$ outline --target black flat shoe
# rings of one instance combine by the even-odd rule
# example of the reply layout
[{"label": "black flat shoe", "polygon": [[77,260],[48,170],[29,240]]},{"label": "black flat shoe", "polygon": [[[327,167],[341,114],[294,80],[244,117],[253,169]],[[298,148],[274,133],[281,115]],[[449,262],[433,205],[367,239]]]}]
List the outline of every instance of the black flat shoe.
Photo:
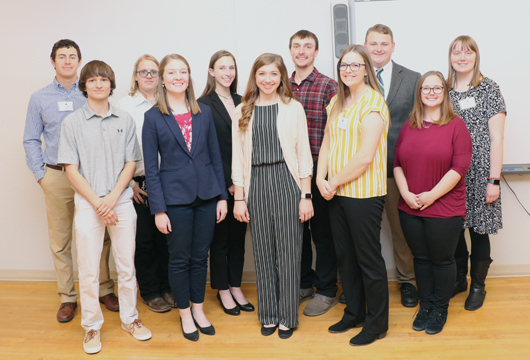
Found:
[{"label": "black flat shoe", "polygon": [[368,333],[363,330],[361,330],[361,332],[350,340],[349,344],[352,346],[363,346],[368,345],[379,339],[381,339],[385,337],[387,332],[384,332],[380,334],[372,334]]},{"label": "black flat shoe", "polygon": [[277,326],[271,327],[266,327],[263,325],[261,329],[261,334],[264,336],[269,336],[273,334],[276,330]]},{"label": "black flat shoe", "polygon": [[225,307],[221,299],[219,292],[217,294],[217,298],[219,301],[223,309],[226,314],[235,316],[240,315],[240,309],[236,301],[236,305],[234,308],[228,309]]},{"label": "black flat shoe", "polygon": [[180,319],[181,326],[183,334],[183,336],[187,339],[191,341],[197,341],[199,338],[199,334],[198,330],[193,331],[195,332],[190,333],[186,333],[183,328],[182,321],[182,319]]},{"label": "black flat shoe", "polygon": [[249,302],[246,304],[242,304],[238,303],[238,302],[232,294],[233,299],[234,301],[240,309],[241,311],[250,312],[254,311],[255,309],[255,307]]},{"label": "black flat shoe", "polygon": [[403,283],[401,286],[400,290],[401,294],[401,302],[403,306],[408,307],[415,307],[417,306],[419,301],[418,294],[417,290],[415,286],[409,283]]},{"label": "black flat shoe", "polygon": [[283,339],[287,339],[291,337],[293,333],[294,328],[289,328],[291,329],[285,330],[280,329],[278,330],[279,338]]},{"label": "black flat shoe", "polygon": [[214,325],[212,325],[205,327],[201,327],[195,319],[192,312],[192,317],[194,322],[196,326],[199,330],[202,333],[206,335],[215,335],[215,330],[213,326]]},{"label": "black flat shoe", "polygon": [[328,328],[328,332],[333,333],[343,333],[353,328],[357,328],[362,327],[364,323],[362,322],[356,323],[352,325],[345,322],[341,319],[339,322],[333,325]]},{"label": "black flat shoe", "polygon": [[344,292],[340,294],[339,299],[339,303],[346,304],[346,301]]}]

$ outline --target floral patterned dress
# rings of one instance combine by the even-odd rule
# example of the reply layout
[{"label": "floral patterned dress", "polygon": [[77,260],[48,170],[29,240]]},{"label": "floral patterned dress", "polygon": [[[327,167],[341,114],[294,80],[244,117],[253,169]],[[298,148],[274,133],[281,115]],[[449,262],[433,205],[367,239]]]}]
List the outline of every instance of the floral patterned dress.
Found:
[{"label": "floral patterned dress", "polygon": [[[458,92],[453,89],[449,91],[450,98],[454,111],[464,120],[471,135],[473,146],[473,151],[471,163],[469,170],[465,177],[466,187],[466,200],[467,214],[463,228],[472,228],[477,234],[497,234],[498,230],[502,228],[501,196],[494,203],[486,204],[486,188],[488,183],[487,179],[490,175],[490,147],[491,143],[488,122],[490,118],[499,113],[506,112],[505,102],[498,85],[492,79],[484,78],[480,85],[465,92]],[[475,106],[462,110],[460,108],[460,100],[473,97],[475,101]]]}]

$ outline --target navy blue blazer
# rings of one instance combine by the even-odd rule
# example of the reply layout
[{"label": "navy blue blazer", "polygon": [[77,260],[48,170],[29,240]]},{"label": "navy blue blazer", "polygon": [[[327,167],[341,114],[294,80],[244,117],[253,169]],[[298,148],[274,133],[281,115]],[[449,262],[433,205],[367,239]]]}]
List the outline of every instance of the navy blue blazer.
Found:
[{"label": "navy blue blazer", "polygon": [[[167,205],[184,205],[191,204],[198,197],[203,200],[207,200],[219,197],[219,201],[228,199],[217,136],[211,110],[207,105],[199,104],[201,112],[192,116],[192,143],[191,152],[189,151],[180,128],[171,111],[169,115],[162,114],[158,108],[154,107],[145,113],[142,136],[146,183],[149,205],[152,214],[163,212],[167,210]],[[159,166],[159,153],[161,161]]]}]

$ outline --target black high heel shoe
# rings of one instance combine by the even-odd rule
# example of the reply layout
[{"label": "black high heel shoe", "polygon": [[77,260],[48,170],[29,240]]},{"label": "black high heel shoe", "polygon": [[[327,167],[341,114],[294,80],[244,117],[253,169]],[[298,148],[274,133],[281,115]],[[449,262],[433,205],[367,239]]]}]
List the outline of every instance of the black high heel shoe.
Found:
[{"label": "black high heel shoe", "polygon": [[232,297],[234,301],[240,309],[241,311],[250,312],[254,311],[255,309],[255,307],[249,302],[246,304],[242,304],[238,303],[238,302],[235,298],[231,292]]},{"label": "black high heel shoe", "polygon": [[215,330],[213,326],[214,325],[211,325],[207,327],[201,327],[195,319],[192,311],[192,317],[195,324],[200,331],[202,333],[206,335],[215,335]]},{"label": "black high heel shoe", "polygon": [[225,307],[222,301],[218,290],[217,296],[217,300],[218,299],[223,309],[226,314],[235,316],[240,315],[240,308],[236,301],[236,305],[234,308],[228,309]]},{"label": "black high heel shoe", "polygon": [[199,338],[199,334],[198,330],[194,330],[196,331],[190,333],[186,333],[183,328],[182,321],[182,319],[180,319],[181,326],[183,334],[183,336],[187,339],[191,341],[197,341]]}]

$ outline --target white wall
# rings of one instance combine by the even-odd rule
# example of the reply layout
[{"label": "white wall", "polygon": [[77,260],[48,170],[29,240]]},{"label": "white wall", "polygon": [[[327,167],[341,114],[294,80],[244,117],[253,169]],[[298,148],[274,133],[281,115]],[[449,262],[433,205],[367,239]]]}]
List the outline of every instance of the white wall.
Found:
[{"label": "white wall", "polygon": [[[315,32],[320,40],[320,54],[316,61],[317,69],[326,74],[332,74],[330,7],[327,0],[177,0],[157,0],[151,1],[125,0],[77,2],[58,0],[38,1],[25,0],[4,5],[0,17],[0,43],[2,47],[1,65],[3,81],[0,87],[1,115],[0,150],[3,155],[0,187],[3,191],[0,209],[0,278],[53,278],[53,266],[48,245],[46,216],[42,192],[25,163],[22,137],[28,101],[30,94],[52,82],[54,72],[49,62],[49,53],[54,42],[62,38],[73,38],[81,47],[84,63],[96,58],[105,61],[116,71],[117,88],[111,101],[115,103],[128,92],[133,62],[143,53],[151,53],[160,59],[168,53],[181,53],[191,64],[196,93],[200,94],[204,88],[209,58],[217,50],[226,49],[234,53],[239,65],[240,93],[244,91],[252,62],[262,52],[276,52],[283,56],[290,72],[294,70],[288,51],[288,38],[298,30],[304,28]],[[378,21],[393,27],[397,42],[395,60],[421,73],[434,68],[446,72],[447,45],[457,34],[467,33],[475,37],[481,47],[484,72],[500,84],[508,105],[506,158],[513,162],[530,162],[530,143],[523,137],[529,133],[529,122],[524,118],[522,93],[530,82],[528,70],[519,74],[516,69],[525,65],[529,50],[521,35],[526,33],[523,16],[530,13],[530,5],[525,1],[464,1],[404,0],[392,2],[356,3],[356,28],[361,40],[367,28]],[[528,219],[503,184],[503,204],[506,228],[493,238],[494,269],[500,274],[520,273],[530,274]],[[512,176],[508,179],[525,205],[530,207],[529,176]],[[385,221],[382,238],[387,267],[393,268],[389,245],[389,232]],[[468,10],[481,5],[481,16],[472,19]],[[252,251],[248,247],[246,270],[252,270]],[[459,8],[467,12],[457,16]],[[515,81],[522,78],[524,86]]]}]

